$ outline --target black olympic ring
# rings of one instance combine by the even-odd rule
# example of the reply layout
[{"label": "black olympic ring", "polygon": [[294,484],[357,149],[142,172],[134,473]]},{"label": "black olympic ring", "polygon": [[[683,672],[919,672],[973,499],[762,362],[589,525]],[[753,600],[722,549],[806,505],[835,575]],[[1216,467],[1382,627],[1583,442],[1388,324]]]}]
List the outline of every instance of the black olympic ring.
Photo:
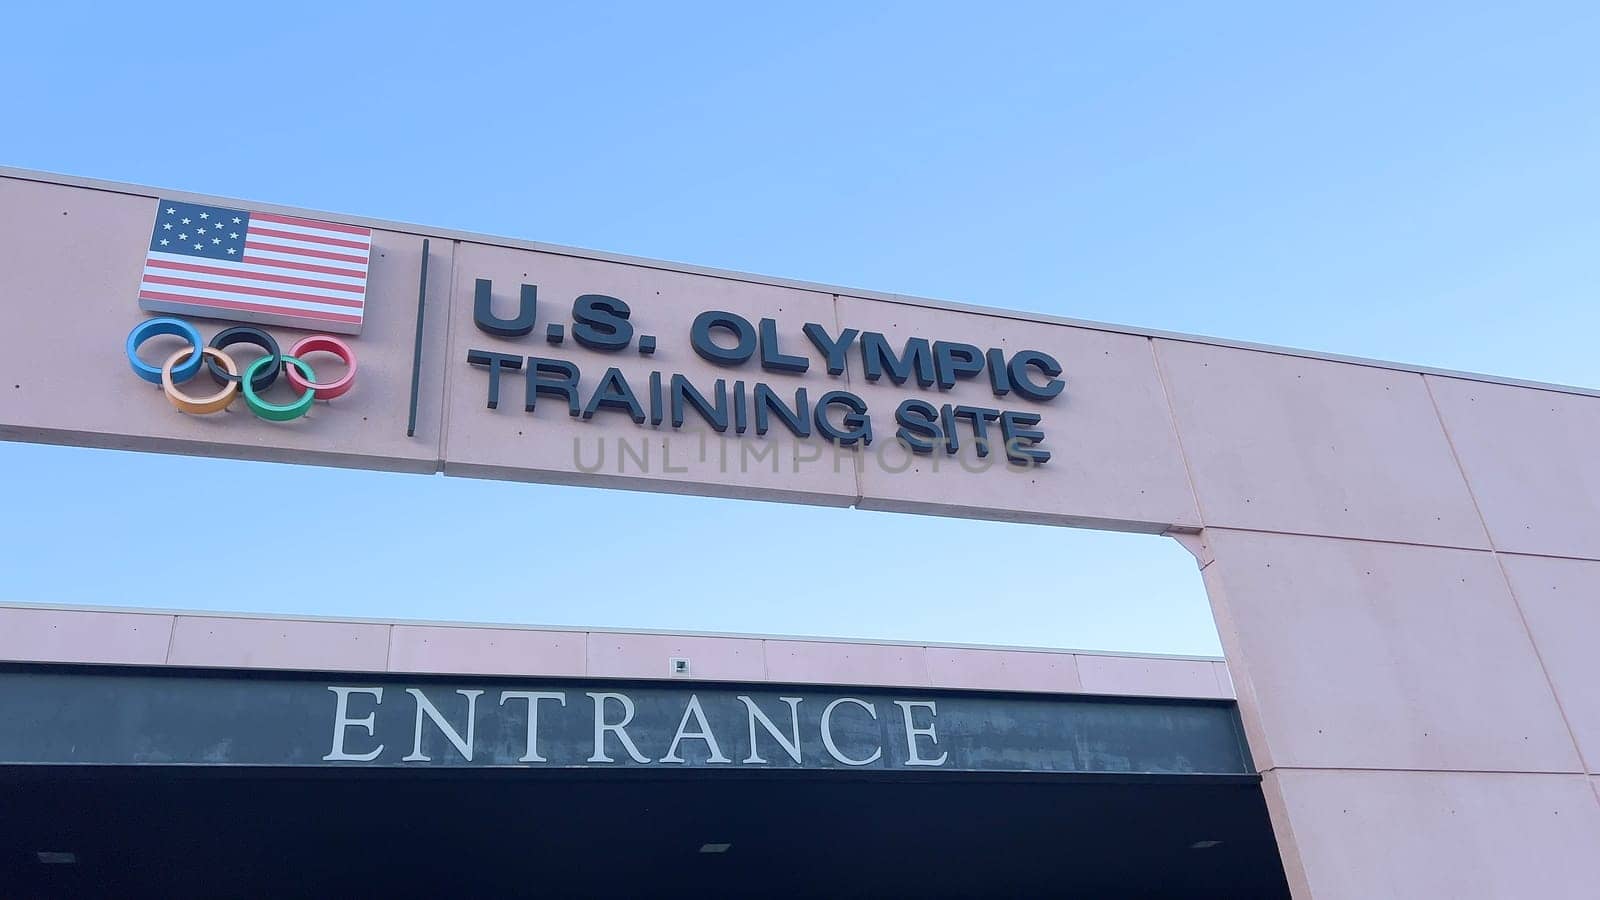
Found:
[{"label": "black olympic ring", "polygon": [[[251,386],[257,392],[264,391],[274,383],[283,368],[283,356],[276,340],[267,332],[259,328],[248,326],[234,326],[226,329],[216,334],[209,343],[210,347],[221,350],[236,344],[250,344],[263,349],[273,362],[261,367],[253,378]],[[227,373],[215,359],[205,356],[205,363],[214,381],[220,385],[241,382],[242,376]]]}]

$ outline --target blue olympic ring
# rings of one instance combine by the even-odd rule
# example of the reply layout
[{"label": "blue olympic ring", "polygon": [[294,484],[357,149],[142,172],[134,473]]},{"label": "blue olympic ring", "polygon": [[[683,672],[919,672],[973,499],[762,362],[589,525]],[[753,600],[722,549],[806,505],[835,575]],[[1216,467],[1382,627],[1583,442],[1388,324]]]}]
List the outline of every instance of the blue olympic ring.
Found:
[{"label": "blue olympic ring", "polygon": [[134,373],[143,380],[159,386],[162,382],[162,370],[143,361],[138,355],[138,347],[152,336],[167,335],[181,337],[190,343],[191,351],[186,360],[172,369],[172,376],[174,383],[180,383],[188,380],[198,373],[204,362],[203,352],[204,341],[198,329],[186,321],[170,317],[159,317],[142,322],[129,333],[126,343],[126,354]]}]

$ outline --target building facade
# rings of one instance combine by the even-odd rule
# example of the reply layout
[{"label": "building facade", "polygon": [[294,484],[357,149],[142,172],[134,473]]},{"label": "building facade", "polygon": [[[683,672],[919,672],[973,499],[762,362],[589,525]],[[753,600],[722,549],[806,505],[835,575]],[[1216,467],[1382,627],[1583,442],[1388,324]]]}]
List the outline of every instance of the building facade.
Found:
[{"label": "building facade", "polygon": [[[0,291],[7,317],[0,350],[0,438],[70,444],[737,497],[1166,534],[1196,555],[1219,628],[1238,711],[1290,891],[1299,897],[1588,896],[1600,879],[1600,710],[1589,638],[1600,624],[1600,477],[1592,450],[1600,430],[1600,401],[1593,391],[946,303],[61,176],[0,171]],[[173,310],[292,330],[317,313],[368,373],[325,414],[284,427],[294,404],[258,403],[220,428],[196,393],[152,391],[163,375],[129,333]],[[237,213],[265,226],[240,238],[255,270],[211,259],[203,242],[177,263],[160,243],[164,216],[189,208]],[[842,650],[799,669],[803,683],[847,685],[859,660]],[[1019,667],[968,678],[1023,679],[1001,690],[1047,691],[1061,674]],[[156,666],[183,659],[181,616],[162,626],[171,647]],[[309,284],[284,287],[281,262],[304,266]],[[908,671],[928,680],[938,665],[925,647]],[[784,671],[777,640],[762,642],[762,664]],[[312,628],[283,652],[319,654]],[[169,379],[192,361],[175,352],[164,365]],[[332,382],[307,377],[306,406]],[[63,352],[78,362],[69,376],[52,367]],[[906,754],[925,723],[911,713]]]}]

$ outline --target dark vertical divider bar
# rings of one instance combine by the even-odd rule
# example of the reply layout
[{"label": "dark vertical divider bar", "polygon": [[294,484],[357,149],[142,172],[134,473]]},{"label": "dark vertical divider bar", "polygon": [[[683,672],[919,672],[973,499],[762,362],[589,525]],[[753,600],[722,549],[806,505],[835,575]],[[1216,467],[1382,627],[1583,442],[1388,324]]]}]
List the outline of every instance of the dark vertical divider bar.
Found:
[{"label": "dark vertical divider bar", "polygon": [[422,354],[426,288],[428,268],[430,243],[429,239],[424,239],[422,247],[422,255],[419,280],[419,288],[410,393],[407,433],[408,438],[414,436],[417,416],[420,382],[420,367]]}]

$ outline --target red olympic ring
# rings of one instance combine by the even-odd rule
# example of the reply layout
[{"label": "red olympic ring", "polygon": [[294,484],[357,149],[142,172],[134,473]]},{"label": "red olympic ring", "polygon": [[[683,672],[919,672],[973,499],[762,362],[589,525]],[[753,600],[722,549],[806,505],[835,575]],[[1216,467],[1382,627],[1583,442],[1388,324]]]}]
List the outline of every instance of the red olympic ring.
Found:
[{"label": "red olympic ring", "polygon": [[295,366],[286,366],[284,371],[291,385],[298,391],[313,390],[315,400],[331,400],[348,392],[353,385],[357,370],[356,358],[351,348],[343,340],[327,335],[314,335],[303,338],[292,345],[287,355],[298,358],[313,352],[329,352],[340,358],[346,365],[347,369],[343,376],[332,382],[308,382]]}]

